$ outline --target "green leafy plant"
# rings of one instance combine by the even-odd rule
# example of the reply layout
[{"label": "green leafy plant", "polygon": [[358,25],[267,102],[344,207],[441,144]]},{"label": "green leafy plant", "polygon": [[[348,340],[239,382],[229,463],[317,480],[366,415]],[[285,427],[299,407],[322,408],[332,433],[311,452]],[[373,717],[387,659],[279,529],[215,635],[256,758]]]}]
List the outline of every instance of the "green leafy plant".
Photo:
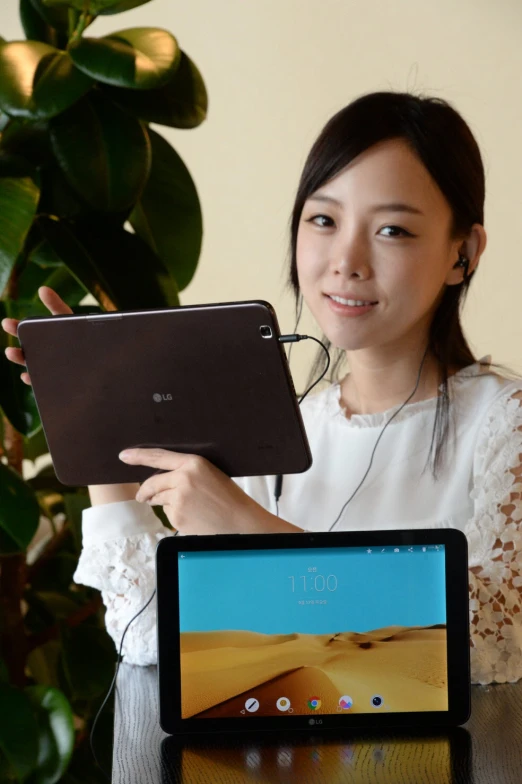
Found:
[{"label": "green leafy plant", "polygon": [[[122,13],[151,0],[20,0],[20,17],[28,40],[11,42],[0,39],[0,319],[49,314],[36,294],[41,285],[51,286],[76,313],[177,305],[197,266],[202,241],[202,216],[196,188],[184,163],[169,143],[150,127],[150,123],[185,129],[197,127],[207,116],[207,93],[198,69],[169,31],[153,28],[124,29],[98,39],[85,33],[98,16]],[[63,487],[49,464],[29,480],[23,478],[23,460],[34,461],[48,451],[32,389],[20,380],[20,368],[7,360],[3,348],[19,343],[0,329],[0,780],[48,784],[60,781],[76,784],[100,780],[86,744],[92,721],[110,683],[117,655],[104,627],[102,602],[98,592],[72,582],[81,546],[81,514],[90,503],[86,488]],[[110,766],[111,715],[102,716],[97,729],[101,758]],[[52,533],[35,547],[33,538],[46,518]],[[80,304],[88,292],[98,301],[95,307]]]}]

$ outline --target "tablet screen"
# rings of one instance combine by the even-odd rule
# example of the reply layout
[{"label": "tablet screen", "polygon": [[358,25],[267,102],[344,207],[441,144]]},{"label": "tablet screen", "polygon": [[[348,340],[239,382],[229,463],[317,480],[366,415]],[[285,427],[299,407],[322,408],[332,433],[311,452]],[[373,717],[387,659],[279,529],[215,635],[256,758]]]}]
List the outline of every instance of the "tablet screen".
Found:
[{"label": "tablet screen", "polygon": [[320,715],[331,714],[448,711],[448,695],[445,575],[445,547],[441,544],[411,545],[399,544],[395,546],[216,551],[212,552],[180,551],[178,555],[182,717],[202,719],[302,715],[321,725]]}]

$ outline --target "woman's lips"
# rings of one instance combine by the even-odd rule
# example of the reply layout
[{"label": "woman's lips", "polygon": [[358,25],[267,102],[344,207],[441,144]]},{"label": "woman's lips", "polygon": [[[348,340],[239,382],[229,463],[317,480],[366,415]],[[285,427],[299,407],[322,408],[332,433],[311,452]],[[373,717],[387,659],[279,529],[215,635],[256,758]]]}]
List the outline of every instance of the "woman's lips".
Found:
[{"label": "woman's lips", "polygon": [[348,317],[354,317],[361,316],[373,310],[379,302],[373,302],[369,304],[361,305],[349,305],[335,301],[331,296],[325,295],[326,298],[330,307],[335,313]]}]

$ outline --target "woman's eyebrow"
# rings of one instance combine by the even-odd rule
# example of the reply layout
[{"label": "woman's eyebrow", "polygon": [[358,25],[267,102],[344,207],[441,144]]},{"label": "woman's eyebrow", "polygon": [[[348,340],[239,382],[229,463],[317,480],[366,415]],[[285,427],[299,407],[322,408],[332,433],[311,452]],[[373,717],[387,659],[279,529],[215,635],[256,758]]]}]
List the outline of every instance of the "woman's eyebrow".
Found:
[{"label": "woman's eyebrow", "polygon": [[377,212],[404,212],[421,215],[425,214],[419,209],[413,206],[406,203],[399,202],[390,203],[377,205],[372,208],[372,211]]},{"label": "woman's eyebrow", "polygon": [[[393,203],[388,203],[376,205],[371,208],[371,212],[404,212],[412,214],[425,215],[420,209],[406,203],[400,202],[391,202]],[[344,206],[342,202],[325,194],[317,193],[310,196],[306,201],[316,201],[330,203],[334,204],[340,207]]]},{"label": "woman's eyebrow", "polygon": [[342,202],[328,195],[319,193],[311,194],[307,199],[307,201],[317,201],[331,203],[335,204],[340,207],[344,206]]}]

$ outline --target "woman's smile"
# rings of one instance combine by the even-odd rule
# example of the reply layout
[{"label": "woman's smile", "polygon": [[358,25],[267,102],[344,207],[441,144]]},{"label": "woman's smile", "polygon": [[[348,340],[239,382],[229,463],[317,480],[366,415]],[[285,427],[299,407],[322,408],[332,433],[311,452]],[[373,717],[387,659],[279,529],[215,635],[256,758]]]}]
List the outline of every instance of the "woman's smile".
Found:
[{"label": "woman's smile", "polygon": [[362,316],[374,310],[379,303],[374,301],[353,295],[343,296],[331,294],[324,294],[332,311],[342,316],[350,318]]}]

